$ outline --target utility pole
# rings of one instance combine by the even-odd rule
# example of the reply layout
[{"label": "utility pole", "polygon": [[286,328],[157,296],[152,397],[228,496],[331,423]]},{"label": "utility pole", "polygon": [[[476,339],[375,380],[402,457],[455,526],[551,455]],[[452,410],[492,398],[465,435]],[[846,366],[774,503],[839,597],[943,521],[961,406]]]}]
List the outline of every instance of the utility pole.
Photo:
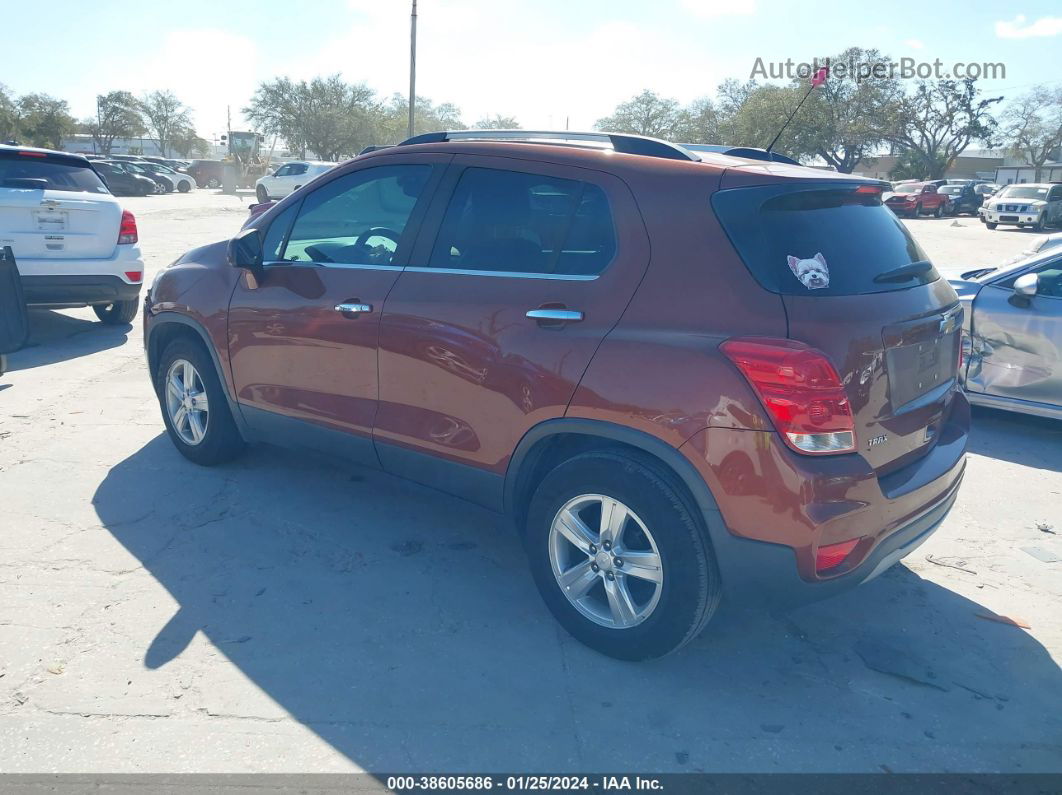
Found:
[{"label": "utility pole", "polygon": [[412,0],[410,58],[410,82],[408,107],[409,113],[408,118],[407,137],[414,137],[415,104],[416,100],[415,89],[416,63],[416,36],[417,14],[417,0]]}]

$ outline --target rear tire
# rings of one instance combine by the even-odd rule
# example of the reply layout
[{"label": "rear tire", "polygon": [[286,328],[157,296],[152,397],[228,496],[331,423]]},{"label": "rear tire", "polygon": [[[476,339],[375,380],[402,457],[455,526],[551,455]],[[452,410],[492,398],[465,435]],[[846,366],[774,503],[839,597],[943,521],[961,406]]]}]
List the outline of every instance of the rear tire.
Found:
[{"label": "rear tire", "polygon": [[206,187],[210,189],[215,189],[221,187],[221,181],[216,177],[209,177],[206,181]]},{"label": "rear tire", "polygon": [[[535,582],[551,613],[574,638],[600,653],[623,660],[643,660],[662,656],[677,650],[698,635],[716,610],[721,596],[721,582],[706,531],[661,465],[647,457],[619,452],[599,451],[581,454],[559,465],[542,479],[530,503],[525,541]],[[626,516],[616,535],[600,517],[607,510],[621,512]],[[560,527],[570,528],[573,516],[590,535],[575,535],[586,543],[578,547]],[[564,575],[579,577],[561,586]],[[613,537],[619,539],[614,547],[607,543]]]},{"label": "rear tire", "polygon": [[137,299],[118,301],[105,305],[94,305],[93,310],[100,321],[107,325],[121,325],[131,323],[137,313],[139,303]]},{"label": "rear tire", "polygon": [[[243,452],[245,445],[230,411],[226,395],[210,356],[201,344],[188,339],[177,339],[166,347],[160,359],[155,377],[155,385],[168,435],[179,452],[191,461],[204,466],[211,466],[231,460]],[[194,409],[196,431],[192,433],[192,422],[188,417],[189,412],[179,413],[184,398],[177,395],[179,391],[199,400],[196,405],[202,406],[202,396],[206,397],[207,409]],[[192,376],[185,379],[186,365],[190,365]],[[176,408],[171,410],[171,394]],[[189,389],[183,391],[186,382]],[[172,388],[170,382],[172,377],[174,381]]]},{"label": "rear tire", "polygon": [[184,181],[183,180],[178,184],[178,189],[180,193],[187,193],[191,190],[191,186],[190,182]]}]

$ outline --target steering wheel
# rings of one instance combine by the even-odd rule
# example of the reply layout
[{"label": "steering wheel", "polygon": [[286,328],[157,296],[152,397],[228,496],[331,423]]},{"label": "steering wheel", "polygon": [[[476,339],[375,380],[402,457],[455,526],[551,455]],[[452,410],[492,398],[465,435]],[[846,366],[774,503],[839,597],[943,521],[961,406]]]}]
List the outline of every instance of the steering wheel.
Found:
[{"label": "steering wheel", "polygon": [[383,227],[372,227],[360,234],[354,242],[354,246],[366,246],[369,239],[373,237],[384,237],[394,242],[396,249],[400,239],[400,233],[394,230]]}]

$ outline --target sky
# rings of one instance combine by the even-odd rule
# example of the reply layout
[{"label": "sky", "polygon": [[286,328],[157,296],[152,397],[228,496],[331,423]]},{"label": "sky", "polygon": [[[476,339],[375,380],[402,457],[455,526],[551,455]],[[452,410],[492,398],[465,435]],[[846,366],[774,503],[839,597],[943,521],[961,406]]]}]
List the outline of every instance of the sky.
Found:
[{"label": "sky", "polygon": [[[1062,87],[1062,7],[1057,0],[1014,0],[1010,2],[822,3],[758,0],[418,0],[417,94],[458,105],[467,124],[492,113],[514,116],[527,129],[589,129],[619,103],[647,88],[685,103],[709,95],[724,78],[748,79],[756,62],[803,61],[851,46],[880,49],[894,59],[941,60],[947,70],[955,63],[1003,63],[1007,77],[982,82],[987,92],[1012,98],[1040,82]],[[193,109],[198,132],[207,140],[225,133],[230,107],[233,129],[247,129],[240,112],[259,83],[281,76],[302,79],[339,72],[350,82],[364,82],[383,95],[408,92],[410,0],[183,0],[179,3],[115,0],[49,0],[46,13],[36,4],[5,2],[0,81],[15,93],[42,92],[66,99],[79,119],[94,114],[94,96],[112,90],[171,90]]]}]

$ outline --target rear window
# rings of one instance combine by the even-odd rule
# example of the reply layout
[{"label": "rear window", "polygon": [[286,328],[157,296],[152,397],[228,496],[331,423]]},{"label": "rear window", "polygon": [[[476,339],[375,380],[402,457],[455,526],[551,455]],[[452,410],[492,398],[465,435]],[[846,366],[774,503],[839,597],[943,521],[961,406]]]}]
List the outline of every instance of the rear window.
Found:
[{"label": "rear window", "polygon": [[42,189],[61,191],[82,192],[105,194],[110,192],[89,164],[72,160],[21,154],[17,151],[0,151],[0,187],[15,188],[37,187],[21,180],[43,180]]},{"label": "rear window", "polygon": [[835,183],[815,186],[789,184],[718,191],[711,200],[715,213],[750,272],[765,289],[778,294],[805,295],[851,295],[892,291],[935,281],[940,275],[931,267],[922,249],[895,215],[881,203],[879,193],[856,193],[856,186],[840,186]]}]

